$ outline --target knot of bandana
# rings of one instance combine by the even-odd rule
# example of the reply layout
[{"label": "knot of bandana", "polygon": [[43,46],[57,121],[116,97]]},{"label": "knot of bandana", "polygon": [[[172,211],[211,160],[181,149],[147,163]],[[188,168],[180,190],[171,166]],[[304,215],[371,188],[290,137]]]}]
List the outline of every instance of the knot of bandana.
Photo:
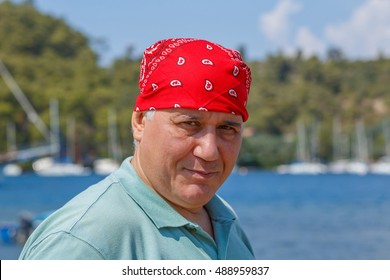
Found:
[{"label": "knot of bandana", "polygon": [[178,38],[159,41],[145,50],[141,64],[139,85],[140,93],[136,100],[134,111],[140,111],[177,108],[181,108],[231,113],[242,116],[244,122],[248,119],[248,113],[246,107],[251,81],[251,73],[249,68],[243,61],[239,52],[205,40],[186,38]]}]

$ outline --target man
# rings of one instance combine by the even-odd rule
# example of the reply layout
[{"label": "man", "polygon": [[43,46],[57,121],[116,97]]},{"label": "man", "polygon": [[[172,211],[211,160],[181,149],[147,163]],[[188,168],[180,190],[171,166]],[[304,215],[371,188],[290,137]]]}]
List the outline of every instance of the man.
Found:
[{"label": "man", "polygon": [[141,64],[140,83],[140,94],[137,99],[132,117],[132,125],[135,148],[134,156],[126,159],[119,169],[103,180],[80,194],[44,221],[33,233],[22,252],[20,259],[254,259],[252,249],[233,211],[225,201],[215,194],[231,172],[238,156],[242,138],[242,126],[248,117],[246,106],[251,80],[250,70],[237,52],[208,41],[187,38],[161,40],[145,50]]}]

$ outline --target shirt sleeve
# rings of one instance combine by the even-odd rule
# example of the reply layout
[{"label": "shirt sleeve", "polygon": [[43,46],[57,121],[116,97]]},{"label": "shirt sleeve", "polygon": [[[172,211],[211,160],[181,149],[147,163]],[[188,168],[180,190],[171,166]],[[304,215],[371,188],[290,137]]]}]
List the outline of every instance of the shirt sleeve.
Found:
[{"label": "shirt sleeve", "polygon": [[31,245],[30,247],[24,248],[19,259],[30,260],[100,260],[105,259],[99,250],[87,242],[67,232],[59,232],[51,234],[42,240]]}]

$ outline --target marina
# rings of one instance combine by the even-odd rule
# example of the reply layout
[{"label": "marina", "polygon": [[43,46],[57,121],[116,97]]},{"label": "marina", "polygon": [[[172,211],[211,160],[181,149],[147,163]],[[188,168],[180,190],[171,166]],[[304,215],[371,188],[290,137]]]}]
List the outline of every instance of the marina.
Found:
[{"label": "marina", "polygon": [[[343,259],[390,259],[390,219],[387,218],[390,212],[390,176],[369,174],[363,176],[351,174],[293,175],[288,174],[282,175],[275,172],[265,172],[249,169],[247,173],[236,172],[230,176],[218,193],[233,206],[252,244],[257,259],[287,259],[291,260],[314,259],[338,260]],[[27,213],[34,217],[57,209],[87,187],[103,178],[95,174],[84,176],[46,177],[28,173],[17,177],[3,177],[0,181],[0,224],[19,225],[22,214]],[[4,240],[0,241],[0,259],[17,259],[22,246],[13,240]]]}]

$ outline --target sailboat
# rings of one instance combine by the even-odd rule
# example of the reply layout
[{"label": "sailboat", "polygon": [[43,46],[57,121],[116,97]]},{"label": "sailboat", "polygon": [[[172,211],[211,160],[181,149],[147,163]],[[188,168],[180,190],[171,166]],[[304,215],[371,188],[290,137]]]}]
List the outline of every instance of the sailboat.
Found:
[{"label": "sailboat", "polygon": [[22,169],[18,164],[14,163],[9,163],[5,165],[4,165],[2,169],[2,174],[5,176],[11,176],[13,177],[21,175],[23,171],[22,170]]},{"label": "sailboat", "polygon": [[374,163],[370,166],[370,172],[374,174],[389,175],[390,175],[390,156],[385,156],[381,158],[376,162]]},{"label": "sailboat", "polygon": [[[16,145],[16,131],[15,126],[13,122],[8,122],[7,127],[7,141],[8,153],[11,154],[15,152],[17,150]],[[18,176],[22,174],[22,168],[16,163],[6,163],[2,168],[2,174],[5,176]]]},{"label": "sailboat", "polygon": [[[334,161],[329,163],[328,168],[329,172],[335,174],[348,174],[365,175],[369,172],[368,157],[369,159],[368,150],[368,144],[367,137],[363,120],[360,119],[355,121],[355,135],[353,138],[353,142],[352,149],[349,148],[349,142],[346,138],[342,133],[339,119],[335,118],[333,122],[333,155]],[[351,150],[351,152],[346,152],[347,150]]]},{"label": "sailboat", "polygon": [[390,127],[388,122],[383,121],[382,124],[384,139],[384,143],[385,151],[383,152],[386,154],[382,157],[376,162],[372,164],[371,163],[370,169],[371,173],[376,174],[386,175],[390,175]]},{"label": "sailboat", "polygon": [[326,173],[327,169],[326,165],[314,160],[315,156],[315,151],[317,148],[317,128],[315,125],[314,127],[312,135],[311,147],[310,152],[307,151],[306,146],[306,133],[304,124],[301,122],[297,122],[297,133],[298,137],[297,144],[297,161],[286,165],[281,165],[277,167],[277,172],[280,174],[307,174],[314,175]]},{"label": "sailboat", "polygon": [[44,157],[33,162],[33,168],[36,174],[42,176],[87,176],[91,174],[90,169],[80,164],[68,162],[59,162],[52,158],[54,157]]},{"label": "sailboat", "polygon": [[107,175],[118,169],[120,165],[119,162],[119,158],[121,158],[121,151],[120,146],[118,143],[117,134],[118,136],[117,129],[117,122],[116,115],[114,110],[109,110],[108,115],[108,148],[109,158],[100,158],[95,160],[93,164],[95,173],[103,176]]},{"label": "sailboat", "polygon": [[[41,158],[33,162],[32,167],[36,174],[42,176],[86,176],[91,174],[91,170],[81,164],[70,162],[66,162],[60,161],[53,156]],[[52,145],[58,151],[60,150],[59,145],[60,147],[59,140],[60,136],[59,125],[58,102],[57,100],[52,100],[50,103],[51,125],[51,139]]]},{"label": "sailboat", "polygon": [[38,130],[43,136],[47,143],[44,145],[31,147],[21,150],[16,148],[15,137],[15,128],[10,132],[7,126],[7,137],[13,137],[7,139],[8,143],[12,142],[12,148],[8,147],[8,152],[4,154],[0,154],[0,162],[10,162],[3,167],[2,174],[10,176],[16,176],[21,174],[22,170],[16,163],[9,163],[11,162],[24,161],[44,155],[49,155],[57,152],[58,146],[53,146],[50,142],[50,138],[52,134],[40,117],[19,86],[1,59],[0,60],[0,74],[1,76],[13,95],[25,112],[29,120]]},{"label": "sailboat", "polygon": [[355,174],[360,175],[365,175],[369,172],[368,157],[368,143],[363,120],[360,119],[356,121],[355,128],[355,133],[354,158],[348,162],[347,167],[347,173]]},{"label": "sailboat", "polygon": [[333,160],[328,165],[328,172],[334,174],[342,174],[347,173],[348,167],[349,161],[350,163],[349,156],[349,143],[347,135],[343,134],[340,120],[337,116],[333,119],[332,134]]}]

